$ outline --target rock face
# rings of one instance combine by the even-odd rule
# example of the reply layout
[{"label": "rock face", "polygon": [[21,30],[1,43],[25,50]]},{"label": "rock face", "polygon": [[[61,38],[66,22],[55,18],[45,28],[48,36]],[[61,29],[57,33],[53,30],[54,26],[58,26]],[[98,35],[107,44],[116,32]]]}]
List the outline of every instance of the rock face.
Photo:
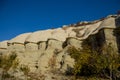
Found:
[{"label": "rock face", "polygon": [[[37,72],[46,73],[46,72],[51,70],[52,69],[57,69],[63,72],[64,72],[69,68],[73,68],[74,63],[74,59],[72,59],[67,51],[67,50],[69,46],[73,46],[77,48],[82,48],[82,42],[91,36],[93,37],[91,38],[93,48],[99,47],[97,46],[103,47],[103,44],[112,44],[110,45],[114,46],[114,50],[118,52],[119,47],[117,46],[120,45],[117,41],[118,40],[117,37],[119,36],[114,35],[114,30],[116,27],[120,27],[120,16],[118,15],[113,15],[105,18],[104,19],[91,22],[84,22],[77,24],[69,26],[65,26],[61,28],[38,31],[30,33],[26,33],[19,35],[11,40],[0,42],[0,52],[3,53],[7,52],[16,51],[18,55],[18,58],[20,62],[20,64],[24,64],[29,66],[32,73],[33,72]],[[93,39],[94,36],[95,39]]]},{"label": "rock face", "polygon": [[8,47],[7,41],[8,42],[7,40],[5,41],[0,42],[0,53],[6,52]]}]

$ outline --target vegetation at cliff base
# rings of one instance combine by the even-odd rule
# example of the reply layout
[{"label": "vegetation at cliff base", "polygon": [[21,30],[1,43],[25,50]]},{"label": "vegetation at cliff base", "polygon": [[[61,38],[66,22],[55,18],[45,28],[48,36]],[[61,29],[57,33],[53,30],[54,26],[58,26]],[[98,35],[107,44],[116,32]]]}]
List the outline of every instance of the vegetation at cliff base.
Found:
[{"label": "vegetation at cliff base", "polygon": [[73,72],[72,72],[76,78],[81,76],[88,77],[96,77],[112,80],[119,80],[120,78],[120,57],[119,57],[120,55],[116,53],[113,53],[113,51],[111,47],[107,47],[107,50],[105,54],[102,54],[101,52],[101,54],[96,51],[94,51],[88,47],[85,47],[87,48],[80,50],[82,49],[77,49],[74,47],[70,47],[68,50],[69,54],[70,52],[71,57],[75,59],[75,63]]},{"label": "vegetation at cliff base", "polygon": [[0,74],[0,79],[5,80],[8,78],[12,79],[15,77],[13,76],[12,76],[7,72],[11,69],[16,69],[19,64],[18,58],[17,60],[16,58],[17,56],[15,52],[12,52],[12,54],[6,55],[0,55],[0,71],[1,69]]}]

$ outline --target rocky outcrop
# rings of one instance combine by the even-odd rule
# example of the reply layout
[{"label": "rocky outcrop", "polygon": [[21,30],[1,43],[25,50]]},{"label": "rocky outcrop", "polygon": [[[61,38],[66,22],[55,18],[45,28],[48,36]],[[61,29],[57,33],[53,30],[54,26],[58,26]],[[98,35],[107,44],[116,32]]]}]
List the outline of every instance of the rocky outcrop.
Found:
[{"label": "rocky outcrop", "polygon": [[[110,29],[109,30],[111,29],[112,30],[115,28],[116,28],[116,23],[115,25],[116,21],[115,23],[116,16],[109,16],[103,20],[99,20],[94,22],[95,23],[88,24],[86,23],[83,25],[75,27],[66,27],[54,29],[45,30],[41,31],[37,31],[32,33],[25,33],[18,36],[10,40],[8,40],[7,45],[8,43],[8,47],[12,46],[10,49],[14,46],[17,48],[17,44],[19,48],[21,43],[21,47],[25,48],[27,50],[36,50],[40,49],[40,47],[39,43],[43,42],[47,42],[48,40],[53,39],[63,42],[64,42],[69,38],[74,38],[80,41],[85,39],[89,37],[91,35],[97,34],[101,29],[105,29],[104,30],[106,34],[106,38],[107,36],[107,31],[108,33],[109,31],[106,30]],[[113,32],[111,31],[109,32]]]},{"label": "rocky outcrop", "polygon": [[108,44],[107,45],[111,44],[116,52],[119,48],[118,45],[120,45],[118,40],[118,36],[114,35],[114,30],[116,27],[120,27],[120,16],[116,15],[111,15],[113,16],[109,16],[103,19],[98,20],[91,22],[83,22],[72,25],[68,27],[69,26],[64,26],[61,28],[53,29],[38,31],[30,33],[26,33],[19,35],[11,40],[0,42],[0,52],[8,51],[9,52],[16,51],[20,62],[20,64],[24,64],[29,66],[32,73],[33,72],[38,72],[45,73],[53,69],[62,71],[64,73],[69,69],[73,68],[74,64],[74,59],[72,58],[71,57],[67,51],[69,46],[74,46],[74,47],[82,49],[82,44],[85,40],[89,38],[91,41],[91,45],[94,49],[98,49],[96,48],[100,47],[102,48],[104,44]]},{"label": "rocky outcrop", "polygon": [[0,49],[7,49],[8,45],[7,41],[8,42],[7,40],[5,41],[0,42]]},{"label": "rocky outcrop", "polygon": [[45,51],[47,46],[46,43],[46,41],[41,41],[43,42],[39,42],[38,45],[38,49],[41,51]]},{"label": "rocky outcrop", "polygon": [[25,49],[29,51],[33,51],[38,50],[38,44],[30,42],[25,44]]},{"label": "rocky outcrop", "polygon": [[16,37],[12,39],[7,42],[8,46],[8,50],[10,51],[14,50],[15,51],[25,51],[25,45],[24,47],[25,41],[27,38],[31,33],[25,33],[23,34],[22,34],[18,36],[16,36]]},{"label": "rocky outcrop", "polygon": [[0,42],[0,53],[2,53],[6,52],[8,47],[8,42],[7,44],[8,41],[7,40],[5,41]]}]

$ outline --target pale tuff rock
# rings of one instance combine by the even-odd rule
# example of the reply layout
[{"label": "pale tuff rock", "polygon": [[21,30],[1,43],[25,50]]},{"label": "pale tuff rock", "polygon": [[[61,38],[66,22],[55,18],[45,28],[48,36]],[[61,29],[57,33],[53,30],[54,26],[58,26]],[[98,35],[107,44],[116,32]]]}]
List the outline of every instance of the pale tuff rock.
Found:
[{"label": "pale tuff rock", "polygon": [[20,62],[19,64],[22,65],[28,65],[30,69],[31,72],[35,72],[37,69],[36,65],[37,67],[38,65],[38,61],[40,57],[41,53],[40,51],[26,51],[24,52],[17,52],[18,57],[17,57]]},{"label": "pale tuff rock", "polygon": [[9,46],[7,47],[9,51],[25,51],[25,47],[24,44],[14,43],[13,44],[9,44]]},{"label": "pale tuff rock", "polygon": [[74,66],[74,60],[75,59],[71,58],[71,56],[67,54],[65,55],[64,56],[64,63],[61,70],[62,70],[63,74],[64,73],[70,68],[73,68]]},{"label": "pale tuff rock", "polygon": [[[65,29],[63,28],[52,29],[40,31],[38,31],[31,33],[25,33],[18,36],[8,41],[8,43],[19,43],[24,44],[26,42],[39,43],[37,42],[43,41],[47,41],[49,39],[55,39],[61,41],[65,41],[67,37],[68,38],[71,37],[75,37],[79,39],[79,40],[84,39],[86,39],[89,35],[94,34],[96,34],[100,29],[105,28],[115,28],[115,18],[113,17],[109,17],[107,18],[102,21],[98,21],[95,23],[81,26],[75,27],[69,27]],[[74,29],[78,29],[80,31],[76,32],[74,31]],[[80,37],[77,37],[78,36]]]},{"label": "pale tuff rock", "polygon": [[63,42],[61,41],[50,39],[47,41],[46,49],[58,49],[62,50],[62,46]]},{"label": "pale tuff rock", "polygon": [[8,43],[7,45],[8,41],[7,39],[6,41],[4,41],[0,42],[0,49],[7,49]]},{"label": "pale tuff rock", "polygon": [[116,23],[120,25],[119,21],[116,22],[116,17],[114,16],[108,16],[108,17],[101,20],[97,20],[92,22],[84,22],[77,24],[72,25],[68,27],[69,26],[64,26],[61,28],[44,30],[42,31],[38,31],[31,33],[26,33],[19,35],[16,37],[8,41],[6,41],[0,42],[0,53],[3,49],[9,51],[17,51],[18,58],[20,62],[20,64],[28,65],[30,68],[31,72],[39,72],[43,73],[43,74],[52,70],[52,69],[59,70],[63,72],[65,72],[69,69],[72,69],[74,65],[74,59],[70,57],[69,53],[67,51],[69,46],[74,46],[74,47],[82,49],[82,43],[83,41],[91,36],[93,36],[97,35],[97,41],[93,40],[95,39],[91,39],[93,42],[93,48],[96,48],[97,44],[94,43],[99,43],[106,42],[107,44],[112,43],[112,47],[113,45],[117,50],[116,36],[113,35],[113,31],[116,26]]},{"label": "pale tuff rock", "polygon": [[118,53],[118,46],[117,39],[114,33],[114,29],[107,28],[105,29],[104,30],[105,41],[107,45],[111,45],[113,47],[114,51],[114,52]]},{"label": "pale tuff rock", "polygon": [[[50,69],[52,66],[52,60],[53,62],[52,58],[54,54],[53,49],[48,49],[50,50],[47,50],[41,53],[40,58],[38,60],[38,64],[39,68],[38,66],[38,71],[41,71],[41,73],[45,73],[46,71],[50,70]],[[54,61],[55,61],[55,60],[54,59]]]},{"label": "pale tuff rock", "polygon": [[67,37],[65,38],[71,37],[75,37],[76,36],[76,32],[73,31],[74,28],[72,27],[68,27],[65,31],[67,35]]},{"label": "pale tuff rock", "polygon": [[67,42],[67,45],[76,47],[77,48],[82,48],[81,43],[82,45],[82,41],[79,40],[74,38],[68,38],[66,42]]},{"label": "pale tuff rock", "polygon": [[27,38],[31,33],[25,33],[20,35],[19,35],[16,37],[8,41],[8,43],[19,43],[24,44],[24,42],[25,42]]},{"label": "pale tuff rock", "polygon": [[27,38],[31,33],[25,33],[20,35],[19,35],[16,37],[8,41],[8,47],[7,47],[9,51],[25,51],[25,45],[24,47],[25,41]]},{"label": "pale tuff rock", "polygon": [[54,29],[51,34],[52,35],[48,37],[54,39],[61,41],[65,41],[67,36],[68,35],[64,32],[66,31],[60,28],[56,29]]},{"label": "pale tuff rock", "polygon": [[87,25],[83,27],[86,27],[84,29],[79,31],[79,33],[82,33],[81,37],[77,39],[83,40],[84,39],[85,39],[94,32],[99,30],[97,29],[101,23],[101,21],[96,23],[95,23],[91,25]]},{"label": "pale tuff rock", "polygon": [[30,42],[37,43],[41,41],[47,41],[48,39],[51,35],[52,30],[46,30],[42,31],[37,31],[33,33],[29,36],[30,37],[26,39],[26,42]]},{"label": "pale tuff rock", "polygon": [[111,17],[106,19],[101,23],[100,27],[105,28],[116,28],[115,22],[115,18]]},{"label": "pale tuff rock", "polygon": [[7,40],[5,41],[0,42],[0,53],[5,53],[6,52],[8,47],[7,48],[8,44],[7,43],[8,41]]},{"label": "pale tuff rock", "polygon": [[36,43],[36,44],[43,41],[47,41],[49,39],[55,39],[59,41],[65,41],[66,39],[67,38],[72,37],[76,38],[80,40],[84,40],[85,39],[90,35],[92,35],[98,33],[99,31],[100,30],[104,28],[115,28],[115,18],[113,17],[109,17],[107,18],[102,21],[98,21],[95,23],[81,26],[75,27],[62,28],[52,29],[40,31],[38,31],[31,33],[25,33],[18,36],[8,41],[9,44],[16,43],[22,44],[29,43]]},{"label": "pale tuff rock", "polygon": [[46,41],[42,41],[44,42],[39,42],[38,45],[38,49],[41,51],[45,51],[46,47]]},{"label": "pale tuff rock", "polygon": [[38,50],[38,45],[35,43],[27,43],[25,44],[25,48],[28,52],[29,50],[32,51]]}]

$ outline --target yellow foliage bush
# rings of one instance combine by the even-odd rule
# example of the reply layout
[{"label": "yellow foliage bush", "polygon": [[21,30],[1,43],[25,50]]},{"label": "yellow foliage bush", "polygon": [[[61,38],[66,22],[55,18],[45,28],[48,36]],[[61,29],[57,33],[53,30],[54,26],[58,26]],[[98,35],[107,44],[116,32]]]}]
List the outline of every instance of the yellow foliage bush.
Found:
[{"label": "yellow foliage bush", "polygon": [[75,59],[74,71],[73,72],[75,76],[79,76],[77,75],[84,76],[99,76],[111,79],[111,80],[117,78],[118,75],[116,75],[118,71],[119,73],[120,71],[119,72],[120,65],[120,55],[111,51],[114,51],[110,48],[106,48],[108,49],[106,53],[104,54],[100,53],[102,54],[97,53],[96,51],[92,51],[92,50],[88,48],[84,49],[77,49],[74,47],[70,47],[68,50],[68,51],[71,56],[71,57]]}]

